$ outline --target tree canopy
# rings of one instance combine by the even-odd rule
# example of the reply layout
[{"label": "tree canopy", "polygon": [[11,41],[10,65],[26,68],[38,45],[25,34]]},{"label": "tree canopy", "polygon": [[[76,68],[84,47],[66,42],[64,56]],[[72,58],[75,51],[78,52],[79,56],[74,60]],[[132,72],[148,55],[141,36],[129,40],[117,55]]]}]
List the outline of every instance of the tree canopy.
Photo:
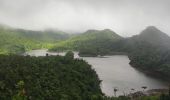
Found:
[{"label": "tree canopy", "polygon": [[96,73],[91,67],[91,66],[84,61],[79,59],[67,59],[66,61],[65,57],[59,56],[34,57],[26,56],[19,56],[11,55],[7,56],[1,55],[0,58],[0,100],[11,100],[12,97],[16,97],[17,94],[20,95],[24,92],[26,97],[30,100],[90,100],[93,95],[99,96],[97,95],[102,95],[100,87],[100,81]]}]

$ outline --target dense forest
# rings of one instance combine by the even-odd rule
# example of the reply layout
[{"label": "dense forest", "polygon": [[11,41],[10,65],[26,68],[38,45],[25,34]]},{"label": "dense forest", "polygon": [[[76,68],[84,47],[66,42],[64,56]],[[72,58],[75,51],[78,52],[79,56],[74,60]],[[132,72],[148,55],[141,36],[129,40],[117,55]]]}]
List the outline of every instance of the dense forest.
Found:
[{"label": "dense forest", "polygon": [[79,36],[74,37],[65,41],[60,42],[50,50],[54,51],[61,50],[75,50],[79,51],[79,55],[82,56],[96,56],[100,55],[101,56],[105,55],[124,54],[128,55],[130,60],[131,60],[130,64],[135,67],[141,69],[146,72],[150,74],[153,74],[154,76],[163,77],[169,80],[170,74],[170,37],[166,34],[160,31],[160,30],[153,26],[149,26],[138,35],[133,36],[128,38],[123,38],[115,33],[109,30],[95,31],[97,30],[90,30],[84,33]]},{"label": "dense forest", "polygon": [[113,52],[114,51],[128,52],[127,53],[128,55],[130,60],[130,64],[134,67],[141,69],[145,72],[152,75],[163,78],[169,80],[170,74],[170,37],[156,28],[152,26],[147,28],[138,35],[131,37],[132,38],[123,39],[112,45]]},{"label": "dense forest", "polygon": [[106,30],[89,30],[84,33],[81,34],[73,37],[67,40],[63,41],[57,43],[53,48],[49,49],[51,51],[59,51],[70,50],[79,51],[79,55],[84,56],[94,56],[101,55],[110,54],[112,53],[111,49],[109,49],[112,43],[122,38],[122,37],[118,35],[114,32],[108,29],[104,29]]},{"label": "dense forest", "polygon": [[[37,57],[23,56],[11,55],[7,56],[5,55],[1,55],[0,58],[0,100],[11,100],[13,97],[13,100],[90,100],[94,96],[102,96],[102,94],[100,88],[100,81],[96,73],[91,67],[91,66],[84,61],[80,59],[74,59],[73,56],[74,58],[73,53],[69,52],[64,56],[55,56]],[[18,99],[20,98],[27,98],[25,99]]]},{"label": "dense forest", "polygon": [[169,94],[164,94],[149,96],[143,95],[137,96],[134,94],[130,94],[125,96],[113,97],[109,97],[104,95],[101,91],[100,87],[101,81],[98,77],[96,73],[89,64],[83,60],[79,59],[74,59],[74,54],[70,51],[68,52],[67,52],[65,56],[50,56],[47,54],[46,56],[42,57],[20,56],[16,55],[0,55],[0,100],[137,100],[169,100],[170,98],[170,91],[169,89]]},{"label": "dense forest", "polygon": [[34,31],[19,29],[15,29],[7,26],[1,25],[0,26],[0,54],[8,54],[10,53],[15,54],[19,54],[25,52],[25,51],[35,49],[48,48],[52,47],[57,41],[68,39],[69,35],[63,32],[59,31],[48,30],[42,31]]},{"label": "dense forest", "polygon": [[[152,26],[148,27],[139,34],[128,38],[123,38],[112,31],[108,29],[102,30],[89,30],[84,33],[76,35],[69,35],[63,32],[54,30],[36,31],[25,30],[21,29],[15,29],[8,27],[0,26],[0,100],[57,100],[123,100],[131,100],[130,96],[112,97],[108,97],[103,94],[100,89],[100,84],[101,82],[98,78],[95,71],[84,61],[80,59],[74,59],[72,52],[68,52],[64,57],[60,56],[56,56],[36,57],[13,55],[14,54],[19,54],[29,50],[45,48],[49,49],[49,51],[65,51],[72,50],[79,51],[79,56],[99,56],[119,54],[127,54],[130,60],[130,64],[134,67],[140,69],[145,72],[149,74],[169,80],[170,74],[170,37],[155,27]],[[169,100],[169,95],[164,94],[157,96],[144,96],[139,99],[143,100]]]},{"label": "dense forest", "polygon": [[102,30],[89,30],[84,33],[77,35],[69,35],[66,33],[59,31],[50,30],[40,31],[32,31],[20,29],[15,29],[1,25],[0,28],[0,54],[19,54],[29,50],[36,49],[46,48],[50,51],[59,51],[72,50],[79,51],[79,55],[82,56],[96,56],[100,55],[101,56],[105,55],[124,54],[128,55],[130,60],[131,60],[130,64],[135,67],[139,68],[148,73],[151,74],[159,76],[165,76],[170,77],[170,61],[170,37],[153,26],[148,27],[139,34],[128,38],[123,38],[112,31],[108,29]]}]

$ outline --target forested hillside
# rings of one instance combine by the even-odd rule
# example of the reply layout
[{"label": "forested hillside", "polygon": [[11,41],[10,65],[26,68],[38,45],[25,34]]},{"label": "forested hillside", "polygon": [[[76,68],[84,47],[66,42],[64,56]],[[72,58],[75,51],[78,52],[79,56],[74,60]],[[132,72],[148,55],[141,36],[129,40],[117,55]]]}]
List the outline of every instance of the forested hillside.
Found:
[{"label": "forested hillside", "polygon": [[68,53],[64,56],[52,56],[40,57],[20,56],[16,56],[12,55],[8,56],[2,55],[0,57],[0,100],[55,100],[93,100],[91,99],[94,95],[94,97],[102,96],[102,94],[100,88],[100,81],[96,73],[91,67],[91,66],[84,61],[79,59],[74,59],[72,54]]},{"label": "forested hillside", "polygon": [[138,68],[139,68],[146,72],[155,76],[161,77],[169,80],[170,74],[170,37],[156,28],[156,27],[151,26],[149,27],[148,27],[138,35],[134,36],[130,38],[122,39],[121,41],[117,41],[116,43],[112,45],[112,50],[114,51],[127,52],[131,61],[130,64],[135,67]]},{"label": "forested hillside", "polygon": [[58,41],[66,39],[70,36],[69,35],[65,33],[58,31],[59,32],[53,31],[49,31],[51,30],[45,31],[31,31],[27,30],[15,29],[5,26],[0,25],[0,54],[8,54],[10,53],[17,54],[27,51],[25,50],[38,49],[45,48],[49,48],[55,43]]},{"label": "forested hillside", "polygon": [[[21,98],[24,100],[90,100],[130,100],[130,96],[112,97],[108,97],[103,95],[100,88],[100,81],[95,71],[85,61],[78,59],[74,59],[72,52],[68,52],[64,57],[60,56],[33,57],[28,56],[6,55],[1,55],[11,53],[13,54],[25,52],[27,50],[45,48],[51,48],[50,51],[55,51],[74,50],[79,51],[80,56],[95,56],[102,55],[121,54],[123,53],[128,55],[132,66],[142,70],[147,73],[169,80],[170,74],[170,37],[156,28],[152,26],[153,27],[148,27],[138,35],[128,38],[123,38],[112,31],[108,29],[100,31],[96,30],[90,30],[82,34],[71,36],[65,33],[61,32],[57,33],[51,30],[41,31],[32,31],[2,27],[0,27],[0,91],[0,100],[18,100]],[[140,96],[141,100],[154,99],[152,100],[163,98],[162,100],[169,100],[169,95],[163,95],[149,96]],[[54,43],[56,45],[53,47]]]},{"label": "forested hillside", "polygon": [[154,27],[148,27],[147,29],[142,32],[141,33],[141,34],[135,37],[132,38],[134,38],[134,42],[135,44],[133,45],[134,47],[131,52],[129,56],[130,60],[132,61],[129,63],[135,67],[140,68],[153,74],[153,75],[157,75],[158,74],[163,75],[165,79],[169,79],[170,75],[170,37],[164,33]]},{"label": "forested hillside", "polygon": [[14,30],[22,37],[29,38],[27,39],[32,39],[42,42],[57,42],[61,40],[65,40],[69,38],[69,34],[66,33],[61,31],[50,29],[49,29],[42,31],[35,31],[27,30],[19,29]]},{"label": "forested hillside", "polygon": [[169,80],[170,74],[170,37],[155,27],[153,26],[149,26],[138,35],[133,36],[128,38],[123,38],[119,36],[115,33],[109,30],[104,30],[100,31],[94,30],[90,30],[78,36],[76,36],[72,38],[65,41],[59,42],[55,47],[51,49],[52,51],[65,50],[75,50],[79,51],[79,55],[82,56],[95,56],[102,55],[123,54],[127,54],[131,60],[130,64],[135,67],[141,69],[146,72],[155,76],[157,75],[159,77],[163,77]]},{"label": "forested hillside", "polygon": [[[100,85],[101,82],[98,77],[96,73],[89,64],[83,60],[79,59],[74,59],[73,53],[72,52],[68,52],[65,56],[55,56],[35,57],[28,56],[8,55],[0,55],[0,100],[133,100],[131,95],[133,95],[134,94],[124,96],[114,97],[110,97],[106,96],[101,92]],[[135,96],[135,93],[134,96],[134,100],[138,99],[139,100],[169,100],[169,95],[167,94],[158,95],[150,96],[143,95],[139,96]]]},{"label": "forested hillside", "polygon": [[57,51],[72,50],[79,51],[79,54],[83,56],[86,56],[91,55],[89,56],[105,55],[107,53],[111,53],[110,49],[109,49],[112,43],[122,38],[122,37],[118,35],[114,32],[108,29],[104,29],[106,30],[100,30],[102,31],[96,30],[89,30],[84,33],[81,34],[71,38],[65,41],[60,42],[55,45],[52,49],[49,50],[52,51]]}]

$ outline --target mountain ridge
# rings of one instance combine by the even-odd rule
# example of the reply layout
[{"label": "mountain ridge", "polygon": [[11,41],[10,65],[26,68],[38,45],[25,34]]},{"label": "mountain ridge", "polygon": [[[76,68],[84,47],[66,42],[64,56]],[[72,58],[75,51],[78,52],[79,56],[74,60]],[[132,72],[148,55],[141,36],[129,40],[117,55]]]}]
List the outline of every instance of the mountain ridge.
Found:
[{"label": "mountain ridge", "polygon": [[44,32],[40,31],[33,31],[20,29],[16,29],[6,26],[2,25],[1,27],[0,25],[0,54],[7,54],[12,53],[16,54],[26,52],[24,51],[35,49],[48,48],[52,46],[53,44],[57,42],[68,38],[70,36],[67,34],[49,33]]},{"label": "mountain ridge", "polygon": [[169,80],[168,77],[170,77],[170,41],[170,37],[165,33],[161,31],[155,27],[148,27],[140,33],[140,34],[127,39],[124,43],[125,43],[126,47],[123,51],[126,52],[128,52],[128,55],[130,60],[130,64],[134,67],[142,70],[148,74],[150,74],[154,76],[161,77],[162,79]]},{"label": "mountain ridge", "polygon": [[79,34],[65,41],[62,41],[57,44],[56,45],[55,47],[50,50],[51,51],[56,51],[60,50],[59,51],[63,49],[64,50],[74,50],[79,51],[81,49],[90,46],[88,47],[94,48],[94,46],[96,50],[98,48],[102,45],[99,44],[105,45],[103,44],[107,45],[107,43],[111,42],[109,41],[114,41],[118,39],[119,39],[123,38],[114,32],[110,30],[106,29],[104,30],[88,30],[85,32],[81,34]]},{"label": "mountain ridge", "polygon": [[150,26],[148,27],[144,30],[138,35],[139,40],[142,40],[150,43],[154,45],[158,45],[160,46],[163,45],[161,46],[169,47],[170,45],[169,41],[170,43],[170,37],[165,33],[161,31],[157,28],[153,26]]}]

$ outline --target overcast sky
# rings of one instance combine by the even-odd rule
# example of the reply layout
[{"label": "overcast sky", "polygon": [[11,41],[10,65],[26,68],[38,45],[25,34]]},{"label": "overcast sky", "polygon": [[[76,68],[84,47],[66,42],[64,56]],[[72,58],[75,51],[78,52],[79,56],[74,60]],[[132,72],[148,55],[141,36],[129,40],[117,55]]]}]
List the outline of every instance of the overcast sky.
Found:
[{"label": "overcast sky", "polygon": [[103,29],[107,28],[111,29],[119,34],[123,36],[130,36],[134,34],[137,34],[147,26],[153,25],[156,26],[163,31],[170,34],[170,0],[0,0],[0,23],[9,25],[15,27],[29,29],[37,30],[41,30],[47,28],[53,28],[68,32],[83,32],[89,29]]}]

